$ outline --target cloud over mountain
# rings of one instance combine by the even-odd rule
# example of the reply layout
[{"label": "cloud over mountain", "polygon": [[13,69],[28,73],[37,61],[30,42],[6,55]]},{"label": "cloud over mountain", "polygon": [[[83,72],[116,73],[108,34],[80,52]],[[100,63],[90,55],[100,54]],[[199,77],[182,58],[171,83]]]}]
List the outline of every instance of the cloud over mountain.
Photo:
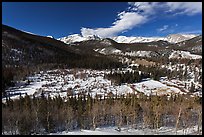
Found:
[{"label": "cloud over mountain", "polygon": [[[111,26],[104,28],[84,28],[86,27],[81,28],[81,35],[85,37],[89,35],[96,35],[102,37],[110,37],[115,36],[120,33],[126,31],[143,24],[150,20],[151,17],[156,15],[157,14],[162,12],[165,14],[169,14],[175,16],[184,14],[189,16],[194,15],[198,13],[202,13],[202,3],[200,2],[128,2],[129,5],[128,10],[120,12],[117,16],[118,17],[115,22],[113,22]],[[163,27],[165,28],[161,28],[161,32],[162,30],[163,29],[167,29],[168,25],[167,25]]]},{"label": "cloud over mountain", "polygon": [[82,28],[81,31],[82,36],[93,35],[97,35],[101,37],[111,37],[116,35],[121,32],[132,28],[138,25],[145,23],[147,19],[146,16],[141,15],[135,12],[123,12],[119,14],[118,15],[119,19],[113,23],[113,25],[109,27],[105,28],[98,28],[94,29],[86,28]]}]

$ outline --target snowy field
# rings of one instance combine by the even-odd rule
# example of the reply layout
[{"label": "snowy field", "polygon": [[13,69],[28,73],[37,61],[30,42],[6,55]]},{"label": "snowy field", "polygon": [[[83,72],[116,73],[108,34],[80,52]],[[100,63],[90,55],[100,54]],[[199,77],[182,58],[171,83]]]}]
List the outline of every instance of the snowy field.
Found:
[{"label": "snowy field", "polygon": [[202,134],[202,132],[200,133],[197,132],[197,126],[195,126],[191,128],[177,130],[177,133],[175,129],[175,128],[166,127],[162,127],[157,130],[157,129],[152,130],[150,129],[144,128],[146,129],[137,129],[125,127],[121,128],[121,131],[119,131],[118,132],[117,127],[113,127],[97,128],[94,130],[84,130],[68,131],[70,132],[65,131],[56,133],[51,133],[48,135],[195,135]]},{"label": "snowy field", "polygon": [[[66,69],[61,70],[55,69],[57,70],[51,70],[44,72],[41,71],[39,74],[36,74],[27,78],[27,80],[17,83],[15,87],[10,87],[7,91],[11,99],[18,99],[20,94],[25,97],[25,94],[39,96],[41,95],[42,91],[47,95],[49,94],[51,98],[59,95],[66,99],[68,93],[74,95],[79,94],[77,93],[90,94],[93,98],[97,93],[97,95],[106,96],[110,93],[114,95],[116,94],[119,95],[130,93],[136,94],[140,92],[144,93],[146,95],[160,95],[183,94],[187,94],[189,91],[181,87],[177,86],[177,83],[183,83],[180,81],[169,81],[166,79],[161,79],[160,81],[156,81],[151,79],[145,79],[141,82],[137,83],[129,84],[116,85],[111,81],[103,77],[106,76],[104,75],[111,72],[106,70],[102,71],[93,70],[85,69],[87,70],[80,69],[82,70]],[[202,96],[202,93],[195,93],[194,95]],[[7,99],[2,98],[3,103]],[[29,79],[29,83],[27,82]],[[202,84],[201,87],[202,89]]]},{"label": "snowy field", "polygon": [[[131,127],[122,127],[120,132],[117,127],[113,127],[109,126],[111,127],[96,128],[95,130],[87,130],[81,129],[83,130],[65,131],[55,133],[43,134],[37,134],[38,135],[202,135],[202,129],[199,133],[197,129],[198,127],[199,126],[194,126],[190,128],[182,129],[178,129],[177,132],[175,128],[167,127],[161,127],[158,129],[150,129],[146,128],[142,129],[135,129]],[[12,134],[8,132],[4,132],[3,136],[4,135],[10,135]],[[37,135],[35,134],[33,134],[33,135]]]}]

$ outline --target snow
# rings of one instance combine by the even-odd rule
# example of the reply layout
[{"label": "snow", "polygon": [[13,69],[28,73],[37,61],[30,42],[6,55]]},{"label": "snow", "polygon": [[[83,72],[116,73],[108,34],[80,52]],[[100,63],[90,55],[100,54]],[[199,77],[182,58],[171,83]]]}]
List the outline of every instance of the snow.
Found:
[{"label": "snow", "polygon": [[[11,97],[9,98],[14,99],[19,99],[19,95],[20,93],[23,98],[25,95],[25,94],[29,95],[33,95],[36,91],[42,87],[42,85],[46,83],[46,81],[41,81],[43,82],[34,82],[29,85],[26,85],[28,86],[18,88],[18,87],[13,88],[9,88],[9,89],[5,91],[8,92],[9,92]],[[6,100],[6,98],[2,98],[2,102],[5,102]]]},{"label": "snow", "polygon": [[122,56],[126,55],[131,56],[146,57],[150,57],[151,51],[137,51],[123,52],[121,50],[114,48],[104,48],[100,49],[92,49],[95,51],[101,54],[108,55],[114,54],[119,55],[124,55]]},{"label": "snow", "polygon": [[108,45],[112,45],[112,44],[109,40],[105,39],[104,39],[100,42],[103,44]]},{"label": "snow", "polygon": [[23,54],[21,53],[23,52],[18,49],[11,48],[11,51],[13,51],[18,54]]},{"label": "snow", "polygon": [[[95,51],[101,54],[108,55],[113,55],[111,54],[126,56],[126,55],[134,57],[150,57],[154,55],[152,54],[156,54],[155,52],[151,51],[140,51],[142,50],[137,51],[133,51],[123,52],[121,50],[111,47],[107,47],[109,48],[96,49],[92,49]],[[202,59],[202,56],[200,55],[192,54],[188,51],[172,50],[169,56],[167,53],[163,53],[162,56],[168,55],[169,57],[169,59]]]},{"label": "snow", "polygon": [[[96,94],[102,96],[106,95],[111,92],[111,93],[119,95],[130,93],[134,93],[136,94],[140,92],[148,96],[151,95],[160,95],[183,94],[187,93],[180,90],[180,89],[184,83],[183,81],[175,80],[168,80],[167,77],[163,77],[158,81],[149,78],[145,79],[141,82],[130,84],[125,83],[121,85],[116,85],[109,80],[104,78],[104,75],[110,73],[110,70],[100,70],[102,71],[87,69],[54,69],[56,70],[42,71],[32,76],[26,77],[30,81],[30,85],[25,85],[26,81],[21,81],[14,86],[6,90],[11,94],[11,99],[19,99],[19,93],[21,93],[24,97],[26,93],[31,96],[35,93],[35,96],[40,96],[42,90],[45,94],[46,97],[49,94],[51,98],[55,97],[59,95],[66,101],[67,93],[67,89],[71,88],[72,92],[76,94],[82,92],[86,94],[90,93],[93,98]],[[161,127],[157,129],[140,128],[136,129],[131,126],[126,126],[121,128],[121,131],[116,130],[119,128],[109,126],[111,127],[99,127],[94,130],[89,130],[81,129],[83,130],[64,131],[55,133],[51,133],[48,135],[172,135],[197,134],[198,127],[196,126],[184,129],[180,129],[176,132],[174,127]],[[197,92],[192,94],[192,96],[202,96],[202,92]],[[202,90],[202,84],[194,83],[197,86],[201,86]],[[2,97],[2,102],[6,102],[6,99]],[[126,69],[121,71],[127,71],[127,67]],[[176,87],[180,84],[179,88]],[[9,132],[4,134],[10,134]]]},{"label": "snow", "polygon": [[119,43],[145,43],[149,42],[162,40],[164,41],[168,41],[170,43],[176,43],[186,40],[190,39],[197,36],[198,35],[186,34],[172,34],[166,37],[130,37],[122,36],[112,37],[112,39]]},{"label": "snow", "polygon": [[[22,81],[16,84],[15,87],[11,87],[5,91],[10,95],[10,99],[18,99],[20,94],[24,97],[26,93],[31,96],[34,94],[36,96],[40,96],[42,90],[47,96],[48,94],[52,97],[59,96],[66,98],[68,89],[75,95],[79,93],[87,94],[91,94],[93,98],[98,94],[106,97],[109,93],[113,93],[113,95],[120,95],[130,93],[136,93],[141,92],[148,96],[151,95],[160,95],[183,94],[187,94],[188,90],[183,88],[186,83],[188,89],[192,81],[187,82],[176,80],[169,80],[166,78],[162,78],[158,81],[151,79],[145,79],[141,82],[129,84],[125,83],[121,85],[117,85],[112,82],[104,77],[105,74],[109,74],[111,70],[104,70],[100,71],[96,70],[86,69],[77,70],[73,69],[65,69],[61,70],[57,69],[55,70],[51,70],[39,73],[34,75],[26,78],[30,81],[30,84],[26,85],[26,81]],[[197,82],[193,82],[196,89],[202,90],[202,85]],[[122,72],[133,71],[129,67],[120,71],[115,69],[116,72]],[[199,92],[192,95],[202,96],[202,93]],[[4,98],[2,98],[2,102],[5,102],[7,100]]]},{"label": "snow", "polygon": [[59,40],[67,44],[74,43],[75,42],[79,42],[87,40],[87,39],[82,37],[78,34],[73,34],[66,37],[63,37],[56,40]]},{"label": "snow", "polygon": [[32,32],[21,30],[22,31],[29,34],[36,35],[38,35],[33,33]]},{"label": "snow", "polygon": [[[71,74],[69,74],[74,70],[72,69],[70,70],[65,70],[70,73],[69,73],[65,75],[63,72],[57,72],[55,71],[57,70],[48,71],[41,74],[36,74],[33,76],[27,78],[32,82],[28,85],[20,86],[21,87],[17,86],[17,84],[15,88],[9,88],[6,92],[10,93],[11,99],[18,99],[20,93],[21,93],[23,97],[26,93],[30,95],[36,94],[34,95],[40,96],[41,91],[38,90],[40,89],[46,93],[50,94],[51,98],[57,95],[64,97],[68,96],[66,91],[70,88],[75,94],[81,93],[82,92],[87,94],[90,93],[94,96],[93,97],[97,94],[106,95],[110,92],[120,94],[125,94],[133,91],[132,90],[132,89],[126,85],[116,86],[118,85],[112,85],[112,82],[109,80],[104,78],[104,74],[110,72],[108,71],[84,70],[78,71],[75,75]],[[50,74],[50,72],[55,72],[57,73],[55,74]],[[5,98],[1,99],[4,103],[5,99]],[[26,82],[21,82],[24,83]]]},{"label": "snow", "polygon": [[[30,134],[33,135],[202,135],[202,129],[198,134],[197,128],[198,130],[198,125],[190,127],[176,130],[174,127],[161,127],[158,129],[151,129],[147,128],[139,129],[135,129],[129,126],[123,127],[121,127],[121,131],[118,131],[118,127],[114,126],[104,127],[99,127],[94,130],[88,130],[80,129],[82,130],[65,131],[53,133],[46,134]],[[11,134],[13,133],[4,131],[5,132],[1,134],[3,135],[13,135]],[[18,132],[17,133],[18,135]]]},{"label": "snow", "polygon": [[191,34],[179,34],[185,37],[190,38],[190,39],[195,37],[199,35]]},{"label": "snow", "polygon": [[129,52],[125,52],[125,55],[133,56],[146,57],[150,57],[150,55],[151,51],[133,51]]},{"label": "snow", "polygon": [[[197,130],[197,126],[194,126],[189,128],[177,130],[177,133],[175,129],[176,128],[170,127],[161,127],[157,130],[158,129],[150,129],[146,128],[142,129],[135,129],[131,127],[123,127],[122,126],[121,131],[116,130],[119,128],[115,127],[103,127],[97,128],[94,130],[83,130],[67,131],[59,132],[55,133],[51,133],[48,135],[198,135]],[[201,133],[199,134],[202,134],[202,130]]]},{"label": "snow", "polygon": [[120,50],[116,49],[112,51],[113,53],[117,54],[123,52]]},{"label": "snow", "polygon": [[167,41],[171,43],[177,43],[187,40],[191,39],[197,36],[198,35],[188,34],[172,34],[168,35],[165,39]]},{"label": "snow", "polygon": [[[194,46],[192,49],[191,47],[192,51],[202,52],[202,45],[196,45],[198,46]],[[198,42],[197,40],[196,42]],[[201,38],[201,40],[202,40],[202,39]]]},{"label": "snow", "polygon": [[142,92],[146,95],[148,96],[151,95],[161,95],[168,94],[170,95],[171,93],[178,94],[176,93],[184,94],[181,90],[175,87],[169,86],[158,81],[152,80],[151,79],[149,80],[144,81],[137,83],[133,84],[133,86],[137,91]]},{"label": "snow", "polygon": [[150,89],[158,88],[166,86],[166,85],[163,84],[157,81],[153,80],[146,80],[148,81],[141,82],[136,85],[142,85],[142,84]]},{"label": "snow", "polygon": [[155,41],[162,40],[165,38],[161,37],[130,37],[122,36],[118,36],[116,37],[112,37],[112,39],[119,43],[143,43]]},{"label": "snow", "polygon": [[115,48],[103,48],[101,49],[92,49],[95,51],[101,54],[107,55],[114,54],[123,54],[122,51]]},{"label": "snow", "polygon": [[[190,39],[197,36],[198,35],[178,34],[172,34],[166,37],[143,37],[139,36],[135,37],[131,36],[133,37],[120,36],[112,37],[110,38],[119,43],[145,43],[150,42],[157,41],[161,40],[170,42],[171,43],[177,43],[186,40]],[[57,39],[63,42],[68,44],[72,43],[77,42],[88,40],[99,40],[103,39],[98,36],[92,35],[91,35],[84,37],[78,34],[73,34],[71,35]],[[107,43],[110,45],[110,42]]]},{"label": "snow", "polygon": [[49,35],[46,37],[53,38],[55,37]]},{"label": "snow", "polygon": [[[74,34],[64,37],[56,39],[59,40],[67,44],[71,44],[71,43],[84,41],[89,40],[95,40],[95,39],[99,40],[100,38],[98,36],[92,35],[84,37],[78,34]],[[106,42],[108,41],[103,41]]]},{"label": "snow", "polygon": [[182,58],[193,59],[202,59],[202,56],[193,54],[189,53],[191,52],[184,51],[180,51],[176,50],[178,51],[173,51],[169,57],[169,59],[175,58],[178,59]]}]

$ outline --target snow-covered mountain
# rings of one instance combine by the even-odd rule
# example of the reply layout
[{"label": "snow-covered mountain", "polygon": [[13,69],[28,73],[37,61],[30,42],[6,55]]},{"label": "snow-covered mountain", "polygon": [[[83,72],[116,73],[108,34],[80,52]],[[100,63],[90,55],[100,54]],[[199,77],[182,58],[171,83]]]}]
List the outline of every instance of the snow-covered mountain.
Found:
[{"label": "snow-covered mountain", "polygon": [[49,35],[46,37],[53,38],[55,38],[53,36]]},{"label": "snow-covered mountain", "polygon": [[58,40],[59,40],[63,42],[68,44],[76,42],[84,41],[87,40],[87,39],[83,37],[78,34],[72,34],[74,35],[70,35],[66,37],[59,38]]},{"label": "snow-covered mountain", "polygon": [[191,52],[183,51],[173,51],[169,57],[169,59],[175,58],[178,59],[185,59],[183,58],[190,59],[202,59],[202,56],[193,54],[189,53]]},{"label": "snow-covered mountain", "polygon": [[[94,36],[82,37],[82,36],[78,34],[74,34],[67,37],[64,37],[60,39],[57,39],[69,44],[76,42],[82,42],[80,43],[75,43],[74,47],[78,49],[79,50],[81,49],[80,53],[85,52],[90,53],[94,51],[94,53],[97,53],[105,55],[114,55],[138,57],[156,57],[160,56],[162,57],[166,57],[170,59],[176,58],[179,59],[202,59],[202,57],[203,56],[195,54],[198,52],[192,52],[199,50],[202,44],[202,36],[191,35],[183,34],[175,34],[169,35],[166,37],[132,37],[120,36],[109,38],[101,38],[97,36],[92,35]],[[158,47],[156,49],[156,51],[154,47]]]},{"label": "snow-covered mountain", "polygon": [[67,44],[71,44],[72,43],[84,41],[91,40],[100,40],[101,38],[95,35],[91,35],[86,37],[84,37],[78,34],[73,34],[71,35],[57,39],[58,40],[59,40]]},{"label": "snow-covered mountain", "polygon": [[[144,43],[156,41],[162,40],[164,41],[168,41],[170,43],[176,43],[191,39],[192,38],[196,37],[198,35],[186,34],[172,34],[165,37],[135,37],[119,36],[109,38],[119,43]],[[84,37],[78,34],[73,34],[66,37],[64,37],[57,39],[67,44],[89,40],[101,40],[103,39],[98,36],[92,35]]]},{"label": "snow-covered mountain", "polygon": [[161,40],[166,41],[168,41],[170,43],[176,43],[191,39],[197,36],[198,35],[188,34],[170,34],[172,35],[168,35],[167,37],[130,37],[122,36],[112,37],[112,39],[119,43],[143,43],[157,41]]},{"label": "snow-covered mountain", "polygon": [[155,57],[159,56],[163,57],[165,56],[169,58],[170,59],[202,59],[202,56],[201,55],[191,54],[190,52],[186,51],[174,50],[170,51],[166,50],[168,51],[161,51],[160,49],[160,53],[162,54],[158,55],[159,54],[155,51],[134,51],[124,52],[120,50],[115,48],[109,47],[110,48],[94,49],[95,52],[97,52],[101,54],[108,55],[115,55],[128,56],[126,55],[133,57]]},{"label": "snow-covered mountain", "polygon": [[188,34],[170,34],[172,35],[168,35],[164,40],[168,41],[170,43],[177,43],[187,40],[191,39],[197,36],[198,35]]},{"label": "snow-covered mountain", "polygon": [[195,37],[191,39],[181,42],[178,43],[174,46],[181,48],[179,49],[184,49],[196,54],[200,54],[201,56],[202,52],[202,35]]},{"label": "snow-covered mountain", "polygon": [[161,37],[133,37],[119,36],[115,36],[117,37],[112,37],[112,39],[119,43],[143,43],[155,41],[162,40],[165,38]]}]

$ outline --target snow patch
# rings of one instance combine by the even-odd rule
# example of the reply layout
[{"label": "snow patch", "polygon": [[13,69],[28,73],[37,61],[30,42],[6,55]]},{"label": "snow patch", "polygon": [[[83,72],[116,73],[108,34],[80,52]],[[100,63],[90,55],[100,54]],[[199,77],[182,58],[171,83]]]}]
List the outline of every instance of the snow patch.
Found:
[{"label": "snow patch", "polygon": [[178,51],[174,51],[170,54],[169,59],[174,59],[172,58],[181,59],[185,59],[183,58],[192,59],[202,59],[202,56],[193,54],[189,53],[191,52],[185,51],[180,51],[176,50]]}]

